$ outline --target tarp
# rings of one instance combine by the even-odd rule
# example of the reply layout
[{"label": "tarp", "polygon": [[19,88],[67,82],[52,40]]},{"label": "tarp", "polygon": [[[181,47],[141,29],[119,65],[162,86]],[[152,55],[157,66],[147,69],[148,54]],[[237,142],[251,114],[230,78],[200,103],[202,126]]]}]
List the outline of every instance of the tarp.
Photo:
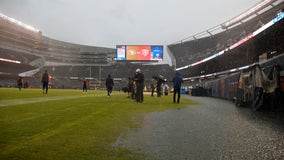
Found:
[{"label": "tarp", "polygon": [[243,90],[238,97],[242,97],[241,101],[244,102],[252,102],[252,107],[254,110],[258,110],[263,107],[264,107],[266,102],[266,97],[264,96],[267,96],[275,91],[279,86],[279,77],[278,70],[277,66],[272,66],[268,75],[265,74],[263,70],[259,65],[256,65],[251,68],[245,71],[241,72],[239,80],[238,88],[242,89]]}]

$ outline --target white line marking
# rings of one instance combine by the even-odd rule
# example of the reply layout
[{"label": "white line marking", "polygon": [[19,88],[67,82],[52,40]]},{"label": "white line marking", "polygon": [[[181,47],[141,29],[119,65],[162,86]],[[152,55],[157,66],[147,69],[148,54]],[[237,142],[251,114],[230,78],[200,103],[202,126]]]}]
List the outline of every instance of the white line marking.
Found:
[{"label": "white line marking", "polygon": [[82,98],[96,96],[94,97],[101,96],[105,96],[105,94],[93,94],[91,95],[81,95],[65,96],[55,96],[49,97],[33,98],[20,99],[6,100],[0,100],[0,107],[3,107],[15,105],[20,105],[34,103],[49,101],[61,100],[70,99]]}]

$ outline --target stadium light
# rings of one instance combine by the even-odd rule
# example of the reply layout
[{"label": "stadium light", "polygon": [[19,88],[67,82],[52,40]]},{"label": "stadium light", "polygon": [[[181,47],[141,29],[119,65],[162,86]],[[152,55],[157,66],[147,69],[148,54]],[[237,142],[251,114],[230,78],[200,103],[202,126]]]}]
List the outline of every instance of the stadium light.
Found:
[{"label": "stadium light", "polygon": [[40,30],[37,29],[29,25],[25,24],[24,23],[17,20],[9,17],[1,13],[0,12],[0,17],[11,22],[20,26],[28,30],[32,31],[36,33],[40,33]]},{"label": "stadium light", "polygon": [[0,62],[1,61],[7,62],[20,64],[21,62],[20,61],[12,60],[8,59],[0,58]]},{"label": "stadium light", "polygon": [[188,68],[189,68],[189,66],[185,66],[183,67],[177,68],[176,71],[182,70]]}]

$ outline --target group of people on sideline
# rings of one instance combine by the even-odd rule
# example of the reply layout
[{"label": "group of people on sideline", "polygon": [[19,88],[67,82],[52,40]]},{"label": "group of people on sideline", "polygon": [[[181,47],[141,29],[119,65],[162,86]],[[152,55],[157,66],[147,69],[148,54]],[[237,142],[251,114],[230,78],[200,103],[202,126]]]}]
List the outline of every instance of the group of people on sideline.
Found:
[{"label": "group of people on sideline", "polygon": [[[141,69],[138,68],[135,73],[136,74],[132,77],[133,78],[129,77],[129,81],[127,86],[126,89],[123,90],[128,93],[128,97],[136,100],[136,102],[138,102],[142,103],[144,99],[143,93],[144,87],[144,75],[141,70]],[[183,79],[179,72],[176,72],[175,75],[172,80],[173,84],[173,103],[180,103],[181,85],[183,83]],[[151,96],[154,96],[155,89],[157,92],[157,97],[161,97],[162,93],[162,86],[166,81],[166,80],[163,76],[159,75],[157,76],[153,76],[153,80],[154,78],[157,82],[155,86],[154,82],[151,82],[150,86],[151,90]],[[165,95],[168,95],[169,91],[170,90],[168,85],[166,84],[165,83],[164,88]]]},{"label": "group of people on sideline", "polygon": [[[124,91],[128,93],[128,97],[134,99],[135,99],[136,102],[141,103],[144,101],[144,97],[143,93],[144,87],[144,75],[141,70],[141,69],[137,68],[133,77],[129,77],[128,80],[129,80],[126,89]],[[106,82],[106,88],[108,88],[107,83],[107,79]],[[112,86],[113,86],[113,81],[112,84],[111,82]]]}]

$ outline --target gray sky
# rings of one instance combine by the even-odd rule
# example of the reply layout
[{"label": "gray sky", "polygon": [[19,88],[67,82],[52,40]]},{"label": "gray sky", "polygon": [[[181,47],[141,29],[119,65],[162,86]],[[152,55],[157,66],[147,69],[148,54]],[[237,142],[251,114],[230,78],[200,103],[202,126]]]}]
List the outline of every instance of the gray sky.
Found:
[{"label": "gray sky", "polygon": [[1,13],[41,30],[45,36],[59,40],[74,43],[86,45],[114,48],[119,44],[134,45],[152,44],[153,45],[167,45],[208,29],[226,21],[236,16],[245,11],[262,0],[0,0],[0,11]]}]

